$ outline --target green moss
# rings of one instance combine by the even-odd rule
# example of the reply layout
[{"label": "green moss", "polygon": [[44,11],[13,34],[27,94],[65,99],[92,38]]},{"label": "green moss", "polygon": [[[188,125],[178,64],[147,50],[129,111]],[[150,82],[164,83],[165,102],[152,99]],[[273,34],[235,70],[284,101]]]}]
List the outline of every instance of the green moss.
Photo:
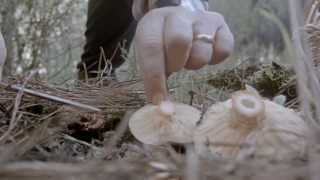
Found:
[{"label": "green moss", "polygon": [[219,89],[224,89],[230,91],[234,91],[242,89],[248,82],[247,80],[256,72],[259,70],[259,67],[254,65],[255,66],[251,66],[239,67],[230,70],[230,69],[219,72],[212,77],[207,83]]},{"label": "green moss", "polygon": [[282,86],[286,84],[289,81],[291,74],[286,68],[272,65],[267,65],[262,68],[252,76],[251,85],[258,89],[261,94],[265,97],[273,97],[278,94]]},{"label": "green moss", "polygon": [[288,82],[290,78],[293,74],[289,69],[285,67],[275,63],[268,64],[257,64],[245,65],[241,67],[237,67],[231,70],[226,70],[219,72],[212,77],[207,83],[218,89],[223,89],[230,92],[236,91],[244,88],[245,84],[248,84],[254,87],[260,92],[262,96],[266,97],[271,98],[277,95],[282,87]]}]

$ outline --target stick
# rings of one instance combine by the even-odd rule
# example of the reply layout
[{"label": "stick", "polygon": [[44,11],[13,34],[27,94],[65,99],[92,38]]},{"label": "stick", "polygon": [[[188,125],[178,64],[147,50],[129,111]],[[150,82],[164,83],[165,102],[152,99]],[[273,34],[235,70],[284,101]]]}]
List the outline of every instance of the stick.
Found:
[{"label": "stick", "polygon": [[21,87],[18,85],[9,85],[2,82],[0,82],[0,86],[3,86],[9,88],[13,90],[19,91],[23,91],[25,93],[30,95],[35,96],[42,98],[44,98],[53,101],[65,104],[79,108],[87,110],[96,112],[100,112],[101,110],[101,109],[91,106],[87,105],[77,102],[65,99],[47,94],[39,92],[36,92],[36,91]]},{"label": "stick", "polygon": [[88,147],[94,150],[99,152],[104,153],[104,151],[102,149],[95,146],[86,142],[82,141],[68,135],[64,134],[62,134],[62,137],[67,140],[83,145]]}]

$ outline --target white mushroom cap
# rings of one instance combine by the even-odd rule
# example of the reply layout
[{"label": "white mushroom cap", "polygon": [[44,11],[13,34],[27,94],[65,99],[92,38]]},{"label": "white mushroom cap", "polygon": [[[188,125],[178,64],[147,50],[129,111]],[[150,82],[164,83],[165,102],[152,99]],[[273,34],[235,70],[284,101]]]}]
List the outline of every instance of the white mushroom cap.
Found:
[{"label": "white mushroom cap", "polygon": [[[233,118],[232,107],[232,100],[228,100],[228,101],[215,104],[211,106],[205,114],[203,119],[197,129],[194,136],[195,149],[199,154],[203,155],[208,148],[211,153],[215,155],[220,155],[223,157],[231,158],[236,157],[240,150],[242,144],[247,136],[251,131],[251,127],[257,126],[255,123],[251,124],[249,123],[253,121],[249,121],[247,124],[244,120],[239,121]],[[248,128],[245,127],[248,125]]]},{"label": "white mushroom cap", "polygon": [[260,157],[270,157],[276,159],[285,159],[294,156],[301,155],[304,151],[306,146],[307,124],[293,111],[270,101],[261,98],[255,93],[248,91],[234,92],[232,99],[225,102],[212,105],[204,116],[203,120],[195,132],[194,140],[196,149],[199,154],[204,154],[208,148],[211,153],[220,155],[223,157],[234,159],[242,158],[248,154]]},{"label": "white mushroom cap", "polygon": [[199,110],[188,105],[176,103],[168,102],[162,102],[159,106],[153,105],[147,105],[139,110],[135,113],[133,115],[129,121],[129,127],[133,135],[140,141],[146,144],[153,145],[161,145],[169,142],[178,143],[189,143],[193,141],[193,133],[200,118],[201,114]]},{"label": "white mushroom cap", "polygon": [[292,157],[296,157],[304,155],[306,149],[308,133],[310,132],[309,128],[307,124],[297,113],[290,109],[283,107],[283,106],[268,100],[265,100],[266,112],[266,119],[263,123],[263,129],[259,133],[256,140],[257,152],[256,150],[255,156],[262,157],[271,157],[275,159],[284,159]]}]

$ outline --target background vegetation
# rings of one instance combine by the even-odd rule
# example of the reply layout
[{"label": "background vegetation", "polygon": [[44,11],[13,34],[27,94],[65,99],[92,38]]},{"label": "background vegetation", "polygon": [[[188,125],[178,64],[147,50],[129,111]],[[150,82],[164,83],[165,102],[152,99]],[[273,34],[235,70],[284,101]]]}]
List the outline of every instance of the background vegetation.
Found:
[{"label": "background vegetation", "polygon": [[75,71],[75,64],[79,61],[83,43],[83,34],[85,26],[86,12],[86,0],[80,0],[73,1],[69,0],[51,0],[45,1],[23,0],[0,0],[0,27],[6,41],[9,52],[5,70],[5,75],[23,74],[37,67],[41,64],[48,69],[48,79],[53,82],[62,82],[72,78]]},{"label": "background vegetation", "polygon": [[[0,27],[6,40],[9,51],[8,59],[5,70],[6,75],[22,74],[34,68],[37,68],[41,64],[48,69],[48,81],[61,83],[69,80],[75,78],[75,66],[80,59],[84,42],[84,35],[86,16],[87,0],[52,0],[42,1],[26,0],[22,1],[18,0],[0,0]],[[287,1],[269,0],[270,1],[242,0],[210,0],[210,5],[212,9],[225,15],[225,17],[236,37],[236,52],[230,62],[234,63],[246,59],[261,60],[272,55],[274,59],[280,55],[284,49],[280,32],[276,26],[271,22],[267,20],[259,14],[259,9],[266,9],[275,14],[287,25],[289,24],[288,18]],[[129,65],[125,66],[121,69],[121,76],[126,76],[131,77],[130,72],[137,72],[129,68],[133,68],[134,62]]]}]

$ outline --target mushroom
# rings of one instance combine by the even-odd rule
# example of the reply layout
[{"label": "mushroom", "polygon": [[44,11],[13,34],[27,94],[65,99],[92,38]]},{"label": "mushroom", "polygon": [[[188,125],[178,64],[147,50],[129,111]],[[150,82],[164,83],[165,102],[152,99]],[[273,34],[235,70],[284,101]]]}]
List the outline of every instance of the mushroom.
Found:
[{"label": "mushroom", "polygon": [[0,81],[2,81],[3,66],[4,66],[6,58],[6,52],[7,54],[6,50],[5,43],[2,35],[0,31]]},{"label": "mushroom", "polygon": [[201,155],[208,151],[215,155],[219,155],[225,158],[236,159],[246,158],[248,155],[258,157],[267,157],[280,160],[303,155],[306,145],[306,138],[308,131],[308,127],[305,121],[292,110],[284,107],[271,101],[262,98],[257,91],[250,87],[246,90],[237,92],[232,95],[232,98],[224,102],[218,103],[211,106],[204,116],[202,121],[194,134],[194,139],[196,151]]},{"label": "mushroom", "polygon": [[129,121],[129,127],[132,133],[137,139],[145,144],[152,145],[162,145],[168,143],[189,143],[193,141],[193,133],[200,118],[200,111],[193,107],[188,105],[178,103],[174,103],[169,101],[165,101],[157,105],[153,105],[149,104],[139,110],[133,114]]}]

